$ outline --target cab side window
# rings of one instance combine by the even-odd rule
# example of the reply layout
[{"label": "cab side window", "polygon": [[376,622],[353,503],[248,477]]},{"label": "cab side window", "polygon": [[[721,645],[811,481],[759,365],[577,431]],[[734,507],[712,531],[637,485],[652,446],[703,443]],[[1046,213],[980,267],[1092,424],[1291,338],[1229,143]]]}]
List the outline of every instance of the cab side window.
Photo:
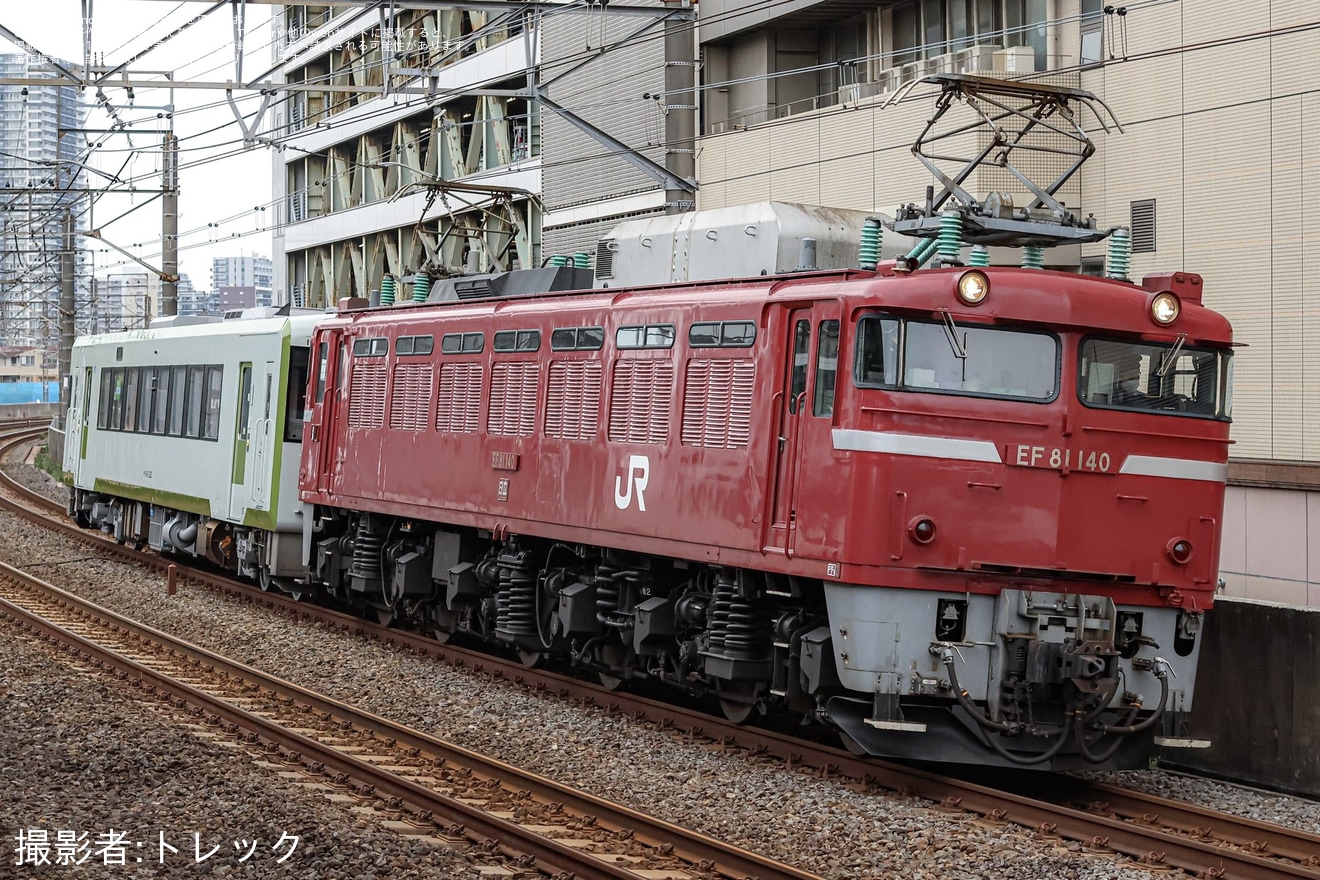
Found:
[{"label": "cab side window", "polygon": [[839,341],[839,320],[826,320],[819,323],[818,330],[815,381],[813,392],[813,415],[820,417],[832,416],[834,407]]}]

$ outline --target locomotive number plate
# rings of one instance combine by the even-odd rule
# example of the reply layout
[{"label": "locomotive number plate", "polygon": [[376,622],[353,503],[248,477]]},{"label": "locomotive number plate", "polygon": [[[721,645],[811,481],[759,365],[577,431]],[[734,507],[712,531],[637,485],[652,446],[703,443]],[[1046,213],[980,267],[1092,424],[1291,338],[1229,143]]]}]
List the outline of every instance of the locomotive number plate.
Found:
[{"label": "locomotive number plate", "polygon": [[1009,464],[1016,466],[1106,474],[1116,473],[1117,465],[1110,453],[1093,449],[1039,446],[1016,444],[1007,445],[1005,461]]}]

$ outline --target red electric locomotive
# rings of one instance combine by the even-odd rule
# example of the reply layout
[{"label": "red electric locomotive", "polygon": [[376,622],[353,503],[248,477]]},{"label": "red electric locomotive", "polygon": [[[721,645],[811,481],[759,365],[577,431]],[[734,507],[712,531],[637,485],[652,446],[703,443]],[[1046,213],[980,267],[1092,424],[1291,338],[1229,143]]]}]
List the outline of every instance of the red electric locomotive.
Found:
[{"label": "red electric locomotive", "polygon": [[[1024,268],[946,266],[914,271],[915,259],[864,270],[816,271],[725,281],[498,296],[510,276],[460,281],[455,302],[344,312],[317,327],[301,477],[312,579],[337,595],[429,626],[441,639],[462,632],[518,651],[528,663],[556,656],[613,683],[642,677],[713,697],[738,721],[769,708],[831,723],[858,753],[1044,767],[1141,765],[1155,737],[1190,746],[1182,725],[1191,705],[1202,616],[1214,600],[1229,431],[1231,335],[1227,321],[1201,304],[1201,278],[1184,272],[1124,281]],[[910,232],[940,226],[943,262],[956,264],[963,241],[1039,243],[1039,218],[966,208],[941,212],[942,199],[900,218]],[[563,268],[530,282],[532,291],[584,284],[589,277]],[[1104,237],[1084,221],[1062,224],[1074,241]]]},{"label": "red electric locomotive", "polygon": [[645,676],[717,694],[732,718],[770,702],[829,719],[859,748],[875,754],[979,760],[983,751],[1047,764],[1069,754],[1132,764],[1157,730],[1190,709],[1199,624],[1214,595],[1228,437],[1230,330],[1224,318],[1202,307],[1197,275],[1149,277],[1143,286],[1036,270],[951,268],[902,273],[835,272],[638,290],[584,292],[343,314],[320,325],[302,472],[303,500],[314,504],[315,578],[335,591],[432,624],[438,633],[470,632],[515,647],[530,660],[559,653],[614,680]]}]

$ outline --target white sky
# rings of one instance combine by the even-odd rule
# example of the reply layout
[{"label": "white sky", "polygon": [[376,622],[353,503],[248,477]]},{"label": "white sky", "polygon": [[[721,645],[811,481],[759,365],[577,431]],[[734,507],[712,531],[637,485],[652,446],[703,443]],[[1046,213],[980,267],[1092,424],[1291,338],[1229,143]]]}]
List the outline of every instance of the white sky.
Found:
[{"label": "white sky", "polygon": [[[179,265],[198,289],[210,290],[211,259],[244,254],[272,255],[270,227],[274,219],[271,190],[272,151],[266,146],[243,150],[241,131],[222,90],[176,89],[174,93],[174,133],[180,138]],[[161,107],[171,101],[166,90],[137,90],[131,103],[124,88],[106,86],[103,91],[132,136],[80,135],[102,142],[88,165],[138,181],[144,189],[159,188],[160,151]],[[110,66],[124,62],[205,11],[214,3],[171,0],[93,0],[92,50]],[[233,6],[228,3],[131,65],[132,71],[173,71],[175,80],[228,81],[235,80]],[[0,23],[41,52],[81,65],[83,57],[80,0],[5,0],[0,6]],[[150,194],[107,194],[96,203],[90,225],[102,228],[104,237],[159,269],[161,224],[160,199],[144,205]],[[273,66],[271,5],[248,4],[243,78],[249,80]],[[136,264],[89,238],[98,276],[112,271],[138,271]],[[86,128],[108,128],[113,121],[105,109],[93,106],[86,116]],[[237,90],[233,95],[244,114],[256,111],[261,99]],[[0,36],[0,53],[22,50]],[[92,174],[87,180],[93,188],[105,180]],[[110,222],[133,207],[142,206],[122,220]],[[95,94],[85,95],[95,105]]]}]

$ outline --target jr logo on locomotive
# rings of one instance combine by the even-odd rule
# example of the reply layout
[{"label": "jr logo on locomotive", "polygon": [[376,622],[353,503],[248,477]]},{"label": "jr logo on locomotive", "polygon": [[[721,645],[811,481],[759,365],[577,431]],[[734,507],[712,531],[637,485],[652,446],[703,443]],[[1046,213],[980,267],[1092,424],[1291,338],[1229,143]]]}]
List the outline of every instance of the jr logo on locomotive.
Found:
[{"label": "jr logo on locomotive", "polygon": [[650,466],[649,459],[646,455],[630,455],[624,476],[615,475],[614,484],[614,503],[619,510],[626,510],[632,505],[635,487],[638,511],[645,512],[644,490],[648,487]]}]

